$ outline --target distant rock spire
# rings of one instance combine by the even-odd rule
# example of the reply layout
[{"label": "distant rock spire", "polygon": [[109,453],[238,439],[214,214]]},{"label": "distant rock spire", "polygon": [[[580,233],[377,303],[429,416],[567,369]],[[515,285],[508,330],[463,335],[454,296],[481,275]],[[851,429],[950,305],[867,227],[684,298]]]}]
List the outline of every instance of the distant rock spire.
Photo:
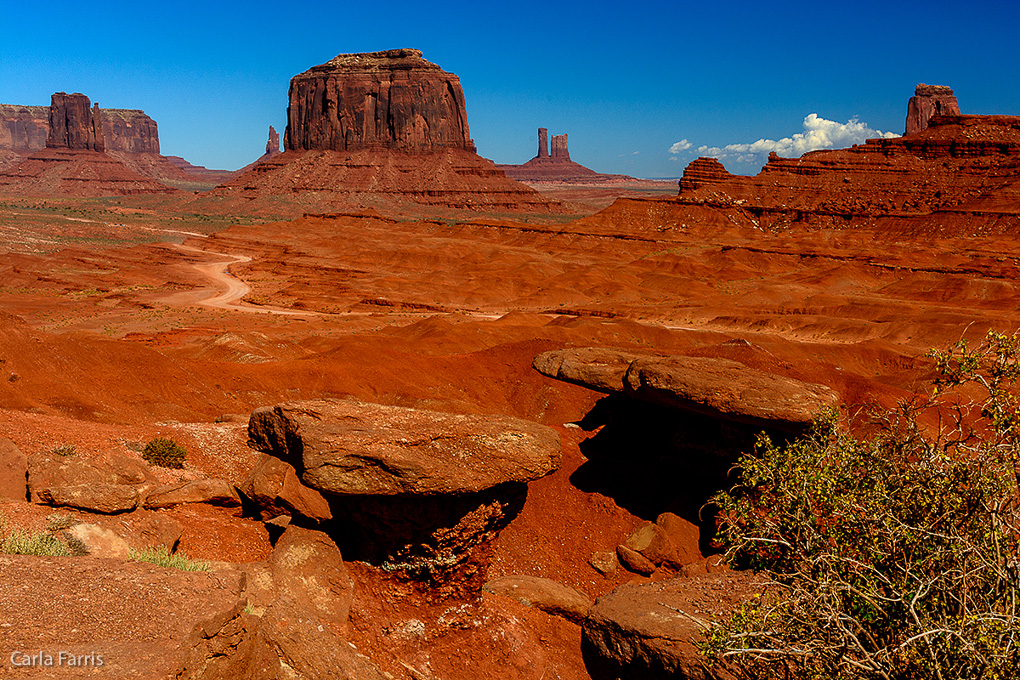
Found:
[{"label": "distant rock spire", "polygon": [[946,86],[938,85],[928,85],[921,83],[916,86],[914,95],[909,101],[905,129],[905,135],[910,135],[926,129],[931,118],[935,115],[962,115],[952,89]]},{"label": "distant rock spire", "polygon": [[90,108],[90,99],[82,93],[69,94],[62,92],[52,94],[49,115],[49,132],[45,147],[99,151],[105,151],[105,145],[101,114],[98,104]]},{"label": "distant rock spire", "polygon": [[271,157],[280,154],[280,141],[279,134],[271,124],[269,128],[269,134],[265,154]]}]

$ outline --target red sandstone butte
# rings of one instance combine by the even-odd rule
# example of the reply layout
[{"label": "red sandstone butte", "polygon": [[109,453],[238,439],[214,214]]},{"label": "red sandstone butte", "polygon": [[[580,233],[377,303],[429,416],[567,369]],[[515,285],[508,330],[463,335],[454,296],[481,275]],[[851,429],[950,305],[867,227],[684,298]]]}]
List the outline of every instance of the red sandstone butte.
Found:
[{"label": "red sandstone butte", "polygon": [[926,129],[932,117],[936,115],[962,115],[952,89],[946,86],[938,85],[928,85],[921,83],[916,86],[914,96],[909,100],[905,128],[905,135],[911,135]]},{"label": "red sandstone butte", "polygon": [[102,119],[97,103],[94,108],[90,108],[90,99],[81,93],[68,94],[63,92],[53,93],[49,114],[49,132],[45,147],[53,149],[73,149],[97,151],[105,151],[105,144],[102,126]]},{"label": "red sandstone butte", "polygon": [[357,54],[341,54],[324,64],[310,68],[292,79],[289,94],[288,125],[285,138],[286,150],[324,150],[347,151],[377,146],[411,152],[423,152],[449,147],[475,151],[469,135],[464,94],[458,77],[423,59],[421,51],[414,49],[396,49],[386,51]]}]

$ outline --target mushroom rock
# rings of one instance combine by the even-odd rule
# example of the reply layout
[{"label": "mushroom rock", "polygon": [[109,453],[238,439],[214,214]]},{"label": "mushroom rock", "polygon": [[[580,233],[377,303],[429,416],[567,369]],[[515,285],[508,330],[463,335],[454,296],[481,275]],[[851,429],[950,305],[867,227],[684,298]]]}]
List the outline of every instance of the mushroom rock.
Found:
[{"label": "mushroom rock", "polygon": [[911,135],[926,129],[932,117],[936,115],[961,115],[959,105],[952,89],[946,86],[938,85],[929,85],[921,83],[916,86],[914,96],[909,99],[905,128],[905,135]]},{"label": "mushroom rock", "polygon": [[464,94],[458,77],[423,59],[421,51],[414,49],[396,49],[378,52],[339,55],[325,64],[313,67],[292,79],[289,92],[288,125],[284,143],[288,150],[328,150],[345,151],[376,146],[418,153],[448,147],[475,151],[469,135]]}]

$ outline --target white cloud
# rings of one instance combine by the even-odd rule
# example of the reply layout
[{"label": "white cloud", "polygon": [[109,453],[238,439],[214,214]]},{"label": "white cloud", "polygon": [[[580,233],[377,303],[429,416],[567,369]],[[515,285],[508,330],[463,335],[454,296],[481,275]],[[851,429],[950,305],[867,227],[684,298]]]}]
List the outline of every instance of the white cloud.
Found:
[{"label": "white cloud", "polygon": [[689,149],[693,146],[687,139],[683,139],[670,146],[669,153],[674,155],[680,153]]},{"label": "white cloud", "polygon": [[753,143],[731,144],[721,147],[699,146],[696,151],[699,155],[720,158],[732,158],[742,163],[748,163],[757,159],[763,162],[770,152],[776,152],[779,156],[793,158],[813,150],[843,148],[862,143],[869,138],[891,138],[900,136],[896,133],[877,131],[855,118],[844,124],[822,118],[813,112],[804,118],[803,125],[804,131],[779,140],[761,139]]}]

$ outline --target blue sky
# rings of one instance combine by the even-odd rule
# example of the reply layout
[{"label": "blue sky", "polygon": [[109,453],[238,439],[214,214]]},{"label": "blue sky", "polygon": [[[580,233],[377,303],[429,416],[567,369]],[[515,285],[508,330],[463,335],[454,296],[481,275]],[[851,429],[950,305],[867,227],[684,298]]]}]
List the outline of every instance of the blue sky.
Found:
[{"label": "blue sky", "polygon": [[[1015,41],[1020,33],[1020,1],[796,2],[743,1],[589,2],[300,2],[48,2],[39,7],[18,0],[0,0],[0,103],[47,105],[53,91],[81,91],[105,108],[143,108],[159,125],[162,151],[208,167],[235,169],[261,155],[270,123],[284,133],[289,78],[340,53],[411,47],[460,78],[466,95],[469,124],[480,154],[501,163],[523,163],[535,154],[537,127],[570,135],[571,158],[599,171],[650,177],[678,176],[700,148],[787,138],[804,131],[806,116],[886,132],[902,133],[908,99],[918,81],[953,86],[964,112],[1020,114],[1020,73]],[[730,153],[722,159],[732,171],[751,173],[760,168],[760,158]]]}]

